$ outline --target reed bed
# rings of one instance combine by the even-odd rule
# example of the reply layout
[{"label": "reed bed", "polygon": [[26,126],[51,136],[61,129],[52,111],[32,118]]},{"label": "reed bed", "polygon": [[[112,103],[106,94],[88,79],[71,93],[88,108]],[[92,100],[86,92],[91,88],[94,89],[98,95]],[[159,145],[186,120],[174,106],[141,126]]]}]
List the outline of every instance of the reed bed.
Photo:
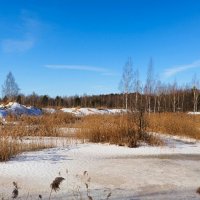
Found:
[{"label": "reed bed", "polygon": [[174,135],[183,136],[192,138],[196,139],[200,139],[200,116],[196,115],[190,115],[186,113],[153,113],[149,115],[147,114],[148,121],[149,121],[148,125],[147,130],[152,132],[156,132]]},{"label": "reed bed", "polygon": [[14,138],[16,137],[31,136],[49,136],[54,137],[63,136],[62,132],[59,129],[66,126],[69,127],[73,124],[79,119],[71,114],[59,112],[57,113],[50,114],[46,114],[39,116],[16,116],[12,115],[8,116],[6,120],[7,120],[8,123],[0,127],[1,135],[4,136],[10,136]]},{"label": "reed bed", "polygon": [[[20,153],[27,151],[41,150],[41,149],[54,147],[56,145],[46,142],[41,138],[48,137],[59,137],[63,136],[63,132],[60,131],[60,127],[70,126],[78,119],[72,115],[65,113],[55,113],[53,114],[45,114],[41,116],[21,116],[9,115],[6,119],[7,123],[0,126],[0,161],[6,161]],[[34,137],[34,140],[30,139],[28,143],[24,141],[24,137]],[[37,139],[37,137],[41,137]]]},{"label": "reed bed", "polygon": [[0,161],[7,161],[11,158],[23,152],[40,150],[42,149],[55,147],[54,146],[53,143],[47,143],[43,140],[39,139],[35,141],[29,141],[28,143],[23,141],[24,140],[19,140],[13,139],[9,137],[2,137],[1,135],[0,140]]},{"label": "reed bed", "polygon": [[82,139],[84,141],[85,139],[91,142],[100,143],[105,143],[116,144],[122,146],[135,147],[139,146],[143,142],[144,142],[150,145],[163,145],[162,141],[158,138],[146,132],[146,119],[140,117],[140,116],[128,114],[124,114],[122,115],[92,115],[84,117],[79,124],[78,134],[78,138]]},{"label": "reed bed", "polygon": [[49,114],[45,114],[41,116],[33,117],[35,116],[8,116],[7,121],[8,123],[0,126],[0,161],[8,160],[9,158],[18,154],[24,151],[28,151],[51,147],[53,145],[48,145],[38,141],[29,144],[21,142],[25,136],[32,137],[59,137],[64,136],[60,128],[67,127],[77,127],[77,137],[83,141],[88,141],[98,143],[105,143],[116,144],[121,146],[136,147],[144,143],[151,145],[163,145],[163,142],[157,137],[149,133],[152,132],[156,132],[174,135],[183,136],[200,139],[200,116],[190,115],[183,113],[153,113],[149,114],[139,113],[108,115],[91,115],[80,118],[73,116],[75,115],[59,112],[57,113]]}]

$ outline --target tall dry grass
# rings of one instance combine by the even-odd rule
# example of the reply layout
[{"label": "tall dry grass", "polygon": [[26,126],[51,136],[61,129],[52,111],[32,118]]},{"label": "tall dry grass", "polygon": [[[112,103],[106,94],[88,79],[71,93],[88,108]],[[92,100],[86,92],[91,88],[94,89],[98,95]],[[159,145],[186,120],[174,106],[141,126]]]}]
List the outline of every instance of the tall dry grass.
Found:
[{"label": "tall dry grass", "polygon": [[61,127],[65,127],[65,126],[69,127],[73,124],[79,119],[71,114],[59,112],[57,113],[50,114],[46,114],[39,116],[20,116],[20,117],[12,115],[8,116],[6,120],[7,120],[8,123],[2,126],[0,126],[1,135],[6,136],[10,136],[14,138],[18,137],[29,136],[53,136],[51,137],[63,136],[62,132],[60,130]]},{"label": "tall dry grass", "polygon": [[7,137],[2,137],[1,135],[0,140],[0,161],[7,161],[11,158],[23,152],[39,150],[47,148],[51,148],[55,146],[54,145],[50,143],[46,143],[45,141],[40,139],[41,140],[34,141],[24,142],[21,140],[11,139],[13,138]]},{"label": "tall dry grass", "polygon": [[157,113],[153,114],[153,113],[149,115],[147,115],[147,117],[149,122],[148,125],[147,129],[148,131],[157,132],[174,135],[183,136],[189,137],[197,139],[200,139],[200,116],[188,115],[190,114],[184,113]]},{"label": "tall dry grass", "polygon": [[152,135],[148,134],[145,130],[146,123],[144,118],[139,118],[139,116],[128,114],[124,114],[122,115],[92,115],[84,117],[79,124],[78,138],[80,138],[83,140],[87,139],[91,142],[99,143],[107,143],[116,144],[121,146],[136,147],[141,143],[143,142],[147,143],[151,145],[158,145],[162,144],[162,141]]},{"label": "tall dry grass", "polygon": [[[17,116],[11,115],[7,117],[7,123],[0,126],[0,161],[7,161],[12,157],[16,155],[25,151],[32,151],[47,148],[53,147],[55,145],[45,141],[41,138],[46,137],[58,137],[63,136],[63,132],[60,131],[60,127],[69,126],[75,122],[78,119],[72,115],[65,113],[57,113],[53,114],[47,114],[40,116]],[[24,136],[33,137],[36,139],[30,139],[29,142],[24,142]],[[37,139],[37,136],[42,137]]]}]

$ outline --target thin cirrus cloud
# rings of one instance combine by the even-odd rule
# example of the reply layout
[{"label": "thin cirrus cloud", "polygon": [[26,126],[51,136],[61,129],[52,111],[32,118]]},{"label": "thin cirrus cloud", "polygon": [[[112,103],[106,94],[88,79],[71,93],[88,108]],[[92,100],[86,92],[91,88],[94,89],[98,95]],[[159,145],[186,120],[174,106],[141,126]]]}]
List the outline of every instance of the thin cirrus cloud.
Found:
[{"label": "thin cirrus cloud", "polygon": [[35,40],[32,38],[28,39],[20,40],[9,39],[6,39],[2,41],[2,48],[5,53],[18,52],[22,52],[27,51],[33,47],[35,43]]},{"label": "thin cirrus cloud", "polygon": [[1,45],[3,52],[7,53],[18,52],[24,52],[29,50],[35,46],[37,36],[40,24],[40,22],[32,17],[31,14],[33,14],[25,10],[22,10],[19,17],[19,22],[17,25],[13,25],[13,29],[15,34],[13,35],[21,35],[21,37],[15,38],[6,38],[2,39],[1,44]]},{"label": "thin cirrus cloud", "polygon": [[166,69],[164,72],[164,76],[165,78],[169,78],[176,75],[177,74],[188,70],[191,69],[200,67],[200,60],[198,60],[190,64],[176,66],[171,68]]},{"label": "thin cirrus cloud", "polygon": [[51,69],[55,69],[60,70],[58,69],[72,70],[85,71],[96,72],[107,73],[108,71],[107,69],[98,67],[91,66],[81,65],[45,65],[45,67]]}]

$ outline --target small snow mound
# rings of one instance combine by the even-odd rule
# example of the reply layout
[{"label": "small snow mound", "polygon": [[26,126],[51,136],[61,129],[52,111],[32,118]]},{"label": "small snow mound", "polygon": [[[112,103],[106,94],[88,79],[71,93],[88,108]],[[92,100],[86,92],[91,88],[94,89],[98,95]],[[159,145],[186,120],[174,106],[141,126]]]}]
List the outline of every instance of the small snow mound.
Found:
[{"label": "small snow mound", "polygon": [[19,115],[19,116],[22,115],[30,115],[37,116],[42,114],[42,111],[40,109],[33,107],[27,107],[18,103],[14,102],[10,102],[6,105],[5,106],[1,105],[0,110],[0,116],[1,118],[5,118],[8,114]]}]

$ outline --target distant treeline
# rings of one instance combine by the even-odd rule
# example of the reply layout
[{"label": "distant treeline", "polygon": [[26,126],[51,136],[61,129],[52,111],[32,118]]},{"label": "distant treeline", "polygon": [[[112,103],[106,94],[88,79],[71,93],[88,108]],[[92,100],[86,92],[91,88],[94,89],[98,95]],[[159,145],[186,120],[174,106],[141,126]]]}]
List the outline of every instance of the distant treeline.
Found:
[{"label": "distant treeline", "polygon": [[153,69],[153,62],[151,58],[148,68],[146,81],[143,85],[139,77],[139,72],[136,68],[135,72],[133,69],[132,59],[130,57],[125,64],[123,70],[122,77],[119,85],[119,89],[122,93],[115,94],[93,95],[84,95],[80,96],[76,95],[68,97],[64,97],[58,96],[54,98],[50,97],[47,95],[38,95],[34,92],[30,95],[26,96],[19,93],[20,90],[11,72],[9,72],[3,85],[2,86],[2,96],[5,97],[1,100],[5,103],[11,101],[17,101],[18,103],[42,108],[43,107],[84,107],[107,108],[123,108],[135,111],[156,112],[181,112],[192,111],[197,112],[200,105],[200,84],[198,79],[195,74],[190,84],[179,86],[176,81],[167,84],[162,82],[154,76]]},{"label": "distant treeline", "polygon": [[[172,87],[163,88],[163,90],[155,93],[150,94],[140,93],[128,93],[128,108],[130,109],[137,110],[142,107],[146,112],[176,112],[197,111],[200,104],[199,97],[200,91],[195,88],[189,89],[179,89]],[[78,96],[78,95],[67,97],[62,97],[58,96],[54,98],[50,97],[47,95],[43,95],[41,96],[34,93],[28,96],[22,95],[15,96],[13,100],[14,100],[21,104],[39,107],[84,107],[107,108],[125,108],[126,94],[117,94],[95,95],[88,95]],[[6,96],[1,100],[5,103],[10,101]]]}]

